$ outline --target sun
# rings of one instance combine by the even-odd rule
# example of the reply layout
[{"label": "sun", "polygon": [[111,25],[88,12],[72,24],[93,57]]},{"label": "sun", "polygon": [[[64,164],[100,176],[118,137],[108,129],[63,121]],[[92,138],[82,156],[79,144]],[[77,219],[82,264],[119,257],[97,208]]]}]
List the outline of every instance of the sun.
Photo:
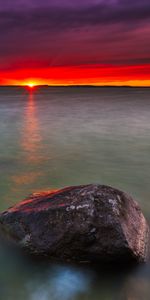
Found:
[{"label": "sun", "polygon": [[31,82],[27,84],[28,87],[32,89],[33,88],[37,85],[36,84],[32,82]]}]

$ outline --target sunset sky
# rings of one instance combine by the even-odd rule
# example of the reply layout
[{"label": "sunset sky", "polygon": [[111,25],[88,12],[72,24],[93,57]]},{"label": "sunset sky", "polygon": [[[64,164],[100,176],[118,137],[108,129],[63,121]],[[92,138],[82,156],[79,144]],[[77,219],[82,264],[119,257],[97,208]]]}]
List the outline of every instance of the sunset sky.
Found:
[{"label": "sunset sky", "polygon": [[53,85],[61,84],[66,85],[71,84],[122,85],[122,84],[150,86],[150,0],[61,0],[2,0],[0,6],[0,85],[8,85],[27,84],[31,82],[38,84],[48,84]]}]

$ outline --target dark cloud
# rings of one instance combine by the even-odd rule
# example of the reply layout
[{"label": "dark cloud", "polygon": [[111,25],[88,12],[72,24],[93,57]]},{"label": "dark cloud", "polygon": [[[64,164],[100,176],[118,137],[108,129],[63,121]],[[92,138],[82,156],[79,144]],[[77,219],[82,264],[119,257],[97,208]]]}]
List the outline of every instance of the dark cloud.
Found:
[{"label": "dark cloud", "polygon": [[119,64],[133,61],[141,63],[149,60],[150,46],[149,40],[150,28],[149,22],[150,16],[150,0],[136,1],[127,0],[117,1],[100,1],[96,0],[80,1],[79,0],[73,1],[49,1],[43,0],[42,5],[40,0],[32,1],[17,0],[11,1],[6,0],[0,9],[0,36],[1,40],[0,51],[0,68],[19,68],[23,63],[35,67],[54,65],[59,65],[101,63],[117,63]]},{"label": "dark cloud", "polygon": [[116,23],[120,22],[126,24],[135,24],[150,18],[150,1],[131,1],[126,0],[113,3],[106,3],[102,2],[96,5],[82,6],[71,7],[61,6],[55,7],[53,6],[49,7],[28,8],[25,10],[7,11],[9,10],[1,11],[0,16],[1,31],[14,30],[12,29],[18,27],[21,29],[40,30],[47,29],[52,31],[68,29],[76,27],[106,24]]}]

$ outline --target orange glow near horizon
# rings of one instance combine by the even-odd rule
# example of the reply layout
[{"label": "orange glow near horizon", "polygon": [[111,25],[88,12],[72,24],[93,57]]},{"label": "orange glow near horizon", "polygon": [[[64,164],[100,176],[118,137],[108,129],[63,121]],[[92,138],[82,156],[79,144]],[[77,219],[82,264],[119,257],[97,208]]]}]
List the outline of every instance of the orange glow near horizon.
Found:
[{"label": "orange glow near horizon", "polygon": [[30,89],[32,90],[33,89],[37,86],[39,85],[35,80],[33,81],[28,81],[18,84],[21,85],[26,86]]},{"label": "orange glow near horizon", "polygon": [[115,66],[111,65],[90,65],[72,66],[68,66],[33,69],[22,69],[0,72],[0,85],[14,85],[27,86],[32,89],[39,85],[45,85],[56,86],[60,85],[64,86],[75,85],[94,85],[99,86],[112,85],[119,86],[123,85],[138,86],[150,86],[150,64],[146,64],[144,65]]},{"label": "orange glow near horizon", "polygon": [[35,85],[34,83],[30,83],[29,82],[28,87],[32,89],[33,87],[34,89]]}]

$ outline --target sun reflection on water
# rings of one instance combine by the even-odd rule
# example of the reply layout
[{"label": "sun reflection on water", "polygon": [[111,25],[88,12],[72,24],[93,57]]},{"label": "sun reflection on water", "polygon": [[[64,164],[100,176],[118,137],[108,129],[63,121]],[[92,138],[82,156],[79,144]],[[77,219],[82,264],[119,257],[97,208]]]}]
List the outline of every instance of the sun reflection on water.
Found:
[{"label": "sun reflection on water", "polygon": [[[29,185],[34,183],[38,177],[42,174],[40,170],[39,169],[39,165],[44,159],[45,158],[41,155],[42,151],[42,137],[40,133],[36,107],[35,97],[33,92],[30,92],[26,103],[24,115],[24,120],[22,129],[21,134],[22,132],[22,137],[20,140],[20,145],[23,156],[22,158],[25,166],[24,170],[18,174],[16,174],[12,176],[12,180],[14,184],[13,188],[13,192],[16,191],[20,190],[24,185]],[[31,166],[33,166],[34,164],[34,169],[31,170]]]},{"label": "sun reflection on water", "polygon": [[40,150],[42,143],[42,137],[41,137],[39,128],[38,119],[36,115],[36,107],[35,103],[34,94],[32,93],[30,93],[26,108],[24,121],[25,119],[23,131],[22,143],[21,145],[26,157],[26,160],[29,162],[33,162],[38,163],[41,158],[40,154]]}]

